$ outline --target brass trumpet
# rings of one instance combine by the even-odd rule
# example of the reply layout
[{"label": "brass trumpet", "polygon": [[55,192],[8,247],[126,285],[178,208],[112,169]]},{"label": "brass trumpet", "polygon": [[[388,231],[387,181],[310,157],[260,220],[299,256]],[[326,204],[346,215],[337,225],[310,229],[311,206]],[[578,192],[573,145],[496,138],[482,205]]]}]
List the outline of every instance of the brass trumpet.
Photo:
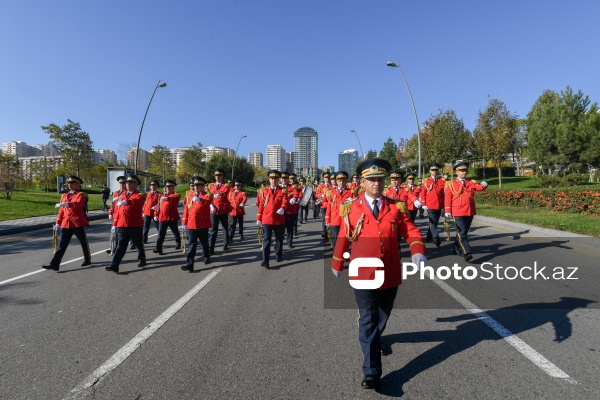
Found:
[{"label": "brass trumpet", "polygon": [[447,236],[447,241],[450,241],[451,239],[450,225],[448,219],[449,218],[445,218],[444,223],[444,230]]},{"label": "brass trumpet", "polygon": [[183,229],[183,227],[180,228],[181,241],[182,239],[183,254],[187,255],[187,229]]},{"label": "brass trumpet", "polygon": [[52,242],[53,248],[53,253],[55,253],[57,251],[59,239],[59,235],[58,230],[55,230],[53,226],[52,230],[53,230]]},{"label": "brass trumpet", "polygon": [[116,232],[114,234],[111,230],[110,241],[110,248],[107,252],[109,256],[113,257],[116,251],[117,243],[118,240]]},{"label": "brass trumpet", "polygon": [[330,226],[326,225],[326,232],[329,242],[331,250],[332,248],[333,250],[332,235],[332,231]]},{"label": "brass trumpet", "polygon": [[258,226],[257,229],[258,227],[257,235],[258,233],[258,241],[261,247],[263,246],[264,237],[263,236],[263,231],[262,226]]}]

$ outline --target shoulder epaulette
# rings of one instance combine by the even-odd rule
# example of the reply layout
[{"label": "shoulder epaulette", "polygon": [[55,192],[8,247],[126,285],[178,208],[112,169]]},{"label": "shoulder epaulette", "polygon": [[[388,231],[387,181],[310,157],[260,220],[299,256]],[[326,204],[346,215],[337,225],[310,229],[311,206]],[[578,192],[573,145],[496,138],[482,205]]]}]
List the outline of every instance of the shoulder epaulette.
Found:
[{"label": "shoulder epaulette", "polygon": [[147,197],[146,193],[140,193],[141,197],[145,199]]},{"label": "shoulder epaulette", "polygon": [[352,203],[359,198],[349,198],[340,204],[339,210],[339,214],[342,218],[349,214],[351,212],[352,208]]},{"label": "shoulder epaulette", "polygon": [[81,192],[83,197],[85,198],[89,198],[88,193],[86,192]]},{"label": "shoulder epaulette", "polygon": [[287,188],[282,188],[282,192],[285,194],[287,194],[288,193]]},{"label": "shoulder epaulette", "polygon": [[477,181],[475,180],[470,180],[474,183],[477,184]]},{"label": "shoulder epaulette", "polygon": [[408,210],[407,205],[405,202],[399,199],[392,198],[384,196],[382,196],[382,198],[390,203],[394,203],[400,212],[407,213]]}]

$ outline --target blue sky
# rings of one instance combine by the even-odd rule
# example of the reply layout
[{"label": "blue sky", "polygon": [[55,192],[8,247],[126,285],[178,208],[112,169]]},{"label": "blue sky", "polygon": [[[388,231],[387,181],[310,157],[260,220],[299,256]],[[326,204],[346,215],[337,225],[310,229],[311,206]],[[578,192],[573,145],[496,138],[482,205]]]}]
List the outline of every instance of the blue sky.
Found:
[{"label": "blue sky", "polygon": [[386,66],[386,62],[397,58],[409,83],[421,124],[439,109],[454,109],[469,130],[475,128],[477,112],[487,105],[488,95],[503,100],[511,111],[524,117],[544,89],[564,90],[567,85],[588,95],[593,102],[600,100],[600,65],[598,52],[600,3],[595,1],[349,1],[228,0],[210,1],[0,1],[0,75],[4,79],[0,91],[0,141],[22,140],[32,145],[49,141],[39,126],[75,120],[91,135],[95,148],[117,149],[117,142],[135,142],[151,92],[160,79],[169,85],[157,91],[144,127],[141,148],[149,149],[158,143],[170,148],[196,144],[235,148],[241,135],[247,134],[238,151],[242,157],[253,151],[265,151],[267,144],[280,144],[292,152],[294,130],[307,125],[319,132],[319,166],[336,165],[338,152],[359,146],[350,129],[356,129],[364,150],[379,150],[389,136],[396,140],[414,135],[416,128],[410,101],[399,71]]}]

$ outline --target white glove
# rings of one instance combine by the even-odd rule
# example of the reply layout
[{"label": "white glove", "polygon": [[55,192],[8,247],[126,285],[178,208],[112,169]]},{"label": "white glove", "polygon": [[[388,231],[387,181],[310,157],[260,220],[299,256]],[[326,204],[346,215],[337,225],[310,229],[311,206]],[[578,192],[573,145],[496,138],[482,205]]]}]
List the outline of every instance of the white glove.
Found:
[{"label": "white glove", "polygon": [[284,215],[285,214],[285,210],[282,208],[281,208],[275,212],[280,215]]},{"label": "white glove", "polygon": [[182,228],[184,231],[187,230],[187,225],[182,225]]},{"label": "white glove", "polygon": [[192,201],[196,202],[201,203],[201,199],[199,197],[195,196],[194,196],[192,200]]},{"label": "white glove", "polygon": [[158,207],[155,206],[151,207],[151,210],[156,210],[156,208]]},{"label": "white glove", "polygon": [[118,201],[119,197],[114,197],[113,199],[113,203]]},{"label": "white glove", "polygon": [[428,210],[428,207],[425,205],[423,205],[422,208],[425,212],[426,211]]},{"label": "white glove", "polygon": [[217,213],[218,210],[217,209],[212,203],[210,206],[210,208],[211,212],[216,213]]},{"label": "white glove", "polygon": [[161,200],[165,201],[169,199],[168,196],[165,196],[161,197]]},{"label": "white glove", "polygon": [[108,220],[112,220],[113,218],[112,214],[109,214],[108,218],[110,219]]},{"label": "white glove", "polygon": [[57,231],[60,229],[60,225],[59,224],[55,224],[53,227],[54,230]]},{"label": "white glove", "polygon": [[262,226],[262,222],[260,221],[255,221],[257,222],[257,226]]},{"label": "white glove", "polygon": [[154,219],[154,221],[158,222],[158,216],[155,216]]},{"label": "white glove", "polygon": [[244,203],[240,203],[239,206],[239,207],[243,207],[246,205]]},{"label": "white glove", "polygon": [[293,199],[290,199],[290,203],[293,205],[297,203],[298,201],[299,200],[295,198],[291,198]]},{"label": "white glove", "polygon": [[336,278],[339,278],[343,276],[343,271],[338,271],[332,268],[332,272]]},{"label": "white glove", "polygon": [[127,204],[127,201],[126,200],[122,200],[118,202],[117,205],[118,207],[122,207],[122,206]]},{"label": "white glove", "polygon": [[485,188],[488,186],[488,183],[484,181],[480,183],[481,186]]},{"label": "white glove", "polygon": [[332,225],[328,222],[326,222],[325,225],[329,227]]},{"label": "white glove", "polygon": [[452,214],[450,213],[445,213],[445,218],[452,218]]},{"label": "white glove", "polygon": [[414,202],[415,207],[417,208],[421,208],[422,205],[421,200],[420,202],[417,198]]},{"label": "white glove", "polygon": [[411,258],[412,263],[416,264],[420,269],[421,265],[420,262],[422,261],[424,266],[425,264],[426,266],[427,260],[426,256],[420,253],[415,253]]},{"label": "white glove", "polygon": [[220,193],[217,193],[216,195],[215,193],[213,197],[216,198],[220,197],[221,196]]},{"label": "white glove", "polygon": [[117,227],[113,226],[111,228],[111,233],[114,234],[116,233],[116,228]]},{"label": "white glove", "polygon": [[61,207],[65,207],[69,204],[66,202],[60,202],[62,203],[58,203],[54,206],[57,208]]}]

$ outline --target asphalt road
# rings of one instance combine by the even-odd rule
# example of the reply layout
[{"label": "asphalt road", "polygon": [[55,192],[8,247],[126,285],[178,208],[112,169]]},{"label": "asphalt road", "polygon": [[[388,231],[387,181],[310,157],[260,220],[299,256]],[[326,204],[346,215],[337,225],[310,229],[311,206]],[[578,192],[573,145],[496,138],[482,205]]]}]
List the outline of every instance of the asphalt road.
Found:
[{"label": "asphalt road", "polygon": [[[147,268],[137,269],[135,251],[128,251],[119,275],[107,272],[109,221],[94,221],[88,230],[93,265],[81,268],[81,248],[74,237],[58,273],[39,269],[51,256],[50,229],[0,237],[0,398],[5,399],[60,399],[73,398],[108,399],[334,399],[403,397],[411,399],[452,398],[493,399],[600,399],[600,324],[598,239],[543,236],[500,224],[475,222],[471,237],[475,258],[470,264],[481,274],[481,263],[519,268],[536,263],[549,269],[578,267],[573,280],[423,279],[410,275],[402,286],[384,336],[394,353],[384,359],[384,373],[380,393],[360,389],[362,355],[357,340],[356,312],[347,278],[335,279],[329,269],[330,251],[322,245],[319,219],[300,226],[294,250],[286,247],[282,264],[271,261],[271,271],[260,267],[260,252],[253,220],[257,207],[248,207],[245,241],[236,239],[228,252],[223,254],[219,237],[214,263],[206,267],[198,262],[195,274],[180,271],[184,258],[168,234],[163,257],[150,253],[157,236],[150,237]],[[429,266],[468,266],[457,256],[449,255],[450,243],[445,241],[439,249],[429,244]],[[425,232],[424,219],[417,222]],[[406,244],[401,249],[406,260]]]}]

